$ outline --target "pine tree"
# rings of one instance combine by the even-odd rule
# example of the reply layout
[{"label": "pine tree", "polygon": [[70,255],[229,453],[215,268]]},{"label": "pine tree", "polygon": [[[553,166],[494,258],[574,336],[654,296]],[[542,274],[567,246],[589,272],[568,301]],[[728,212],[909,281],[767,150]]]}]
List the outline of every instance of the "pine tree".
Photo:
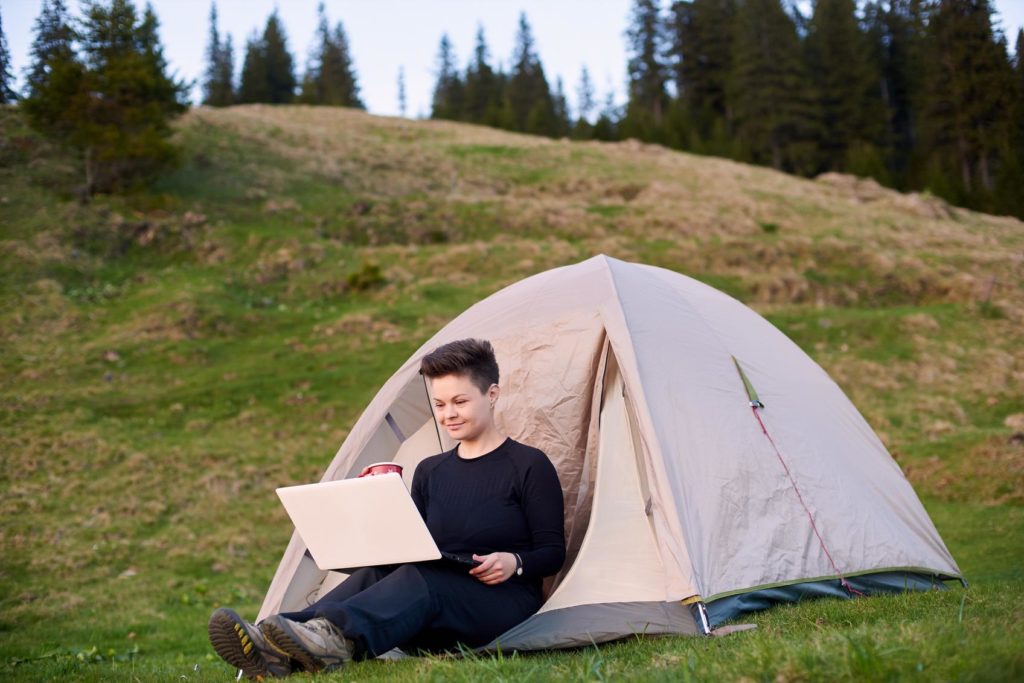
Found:
[{"label": "pine tree", "polygon": [[287,48],[287,41],[282,25],[275,9],[268,18],[262,36],[258,35],[254,32],[247,41],[239,88],[238,100],[243,103],[267,103],[276,104],[293,102],[295,95],[296,84],[292,57]]},{"label": "pine tree", "polygon": [[295,100],[296,103],[312,105],[319,104],[318,83],[318,68],[316,49],[309,54],[299,87],[299,93]]},{"label": "pine tree", "polygon": [[231,34],[227,33],[221,47],[221,52],[219,62],[219,66],[218,81],[220,85],[220,91],[223,96],[223,101],[225,106],[236,103],[237,97],[237,92],[235,87],[234,56],[233,38]]},{"label": "pine tree", "polygon": [[673,4],[671,30],[671,54],[675,69],[674,77],[681,106],[682,125],[694,125],[697,140],[683,140],[685,147],[722,154],[728,145],[728,140],[711,138],[721,137],[729,119],[726,103],[726,89],[732,63],[732,38],[736,9],[736,0],[689,0]]},{"label": "pine tree", "polygon": [[35,22],[33,43],[30,50],[31,60],[26,79],[26,98],[21,105],[33,127],[56,139],[67,139],[73,127],[69,116],[73,102],[82,95],[81,81],[84,76],[84,67],[79,61],[74,49],[75,33],[64,0],[44,0],[40,13]]},{"label": "pine tree", "polygon": [[520,14],[512,61],[512,67],[505,93],[506,118],[512,129],[520,131],[544,135],[555,135],[557,127],[550,89],[540,59],[536,52],[532,31],[525,14]]},{"label": "pine tree", "polygon": [[0,15],[0,105],[15,102],[17,99],[17,95],[12,88],[13,76],[10,69],[11,60],[6,38],[3,30],[2,19]]},{"label": "pine tree", "polygon": [[203,93],[203,104],[212,105],[212,101],[216,99],[217,79],[219,72],[219,61],[222,47],[217,24],[217,11],[215,2],[211,2],[209,20],[209,35],[205,53],[206,65],[204,70]]},{"label": "pine tree", "polygon": [[596,107],[594,85],[585,64],[581,69],[580,79],[576,89],[576,105],[577,117],[571,126],[571,135],[573,139],[583,140],[591,138],[593,134],[593,124],[589,121]]},{"label": "pine tree", "polygon": [[1015,75],[1015,92],[1017,105],[1019,114],[1014,117],[1022,133],[1024,133],[1024,52],[1024,28],[1019,28],[1016,37],[1013,63]]},{"label": "pine tree", "polygon": [[514,121],[511,110],[508,104],[508,89],[510,76],[499,63],[495,70],[495,102],[486,115],[483,124],[509,130],[514,129]]},{"label": "pine tree", "polygon": [[268,103],[289,103],[293,101],[295,93],[296,83],[294,72],[293,59],[287,47],[287,39],[276,9],[268,18],[261,42],[264,53],[264,59],[268,98]]},{"label": "pine tree", "polygon": [[553,134],[557,137],[563,137],[569,134],[571,127],[571,115],[562,79],[559,75],[556,80],[556,86],[553,98],[553,108],[555,128]]},{"label": "pine tree", "polygon": [[615,104],[614,92],[610,87],[606,95],[602,109],[593,127],[592,135],[593,139],[605,141],[613,141],[619,139],[620,135],[619,127],[619,123],[621,119],[621,108]]},{"label": "pine tree", "polygon": [[588,120],[596,107],[595,94],[594,86],[587,67],[583,66],[581,70],[580,80],[577,90],[577,106],[578,118],[582,120]]},{"label": "pine tree", "polygon": [[929,18],[928,28],[930,52],[928,80],[923,103],[924,128],[923,141],[929,157],[930,172],[929,183],[933,191],[953,201],[988,210],[1000,166],[1012,152],[1009,147],[1012,125],[1010,120],[1014,87],[1014,77],[1004,41],[993,32],[992,9],[988,0],[941,0]]},{"label": "pine tree", "polygon": [[230,106],[235,100],[233,84],[233,48],[231,44],[231,36],[227,35],[224,41],[221,41],[217,27],[217,11],[215,3],[211,3],[210,20],[210,33],[206,53],[207,66],[205,70],[203,86],[204,96],[203,103],[210,106]]},{"label": "pine tree", "polygon": [[807,174],[814,172],[818,165],[818,156],[815,141],[818,137],[818,115],[813,97],[807,86],[808,80],[801,54],[801,47],[793,19],[786,14],[778,0],[744,0],[737,9],[733,48],[733,62],[728,87],[727,105],[732,112],[737,141],[743,148],[749,160],[792,172]]},{"label": "pine tree", "polygon": [[457,70],[453,46],[446,32],[442,36],[439,46],[437,61],[437,78],[433,94],[431,118],[438,119],[460,120],[463,115],[464,107],[465,86]]},{"label": "pine tree", "polygon": [[1022,50],[1024,50],[1024,28],[1019,28],[1016,38],[1015,45],[1015,57],[1014,61],[1015,65],[1015,69],[1018,77],[1018,81],[1024,88],[1024,54],[1022,54]]},{"label": "pine tree", "polygon": [[60,143],[71,144],[75,142],[75,134],[80,112],[87,111],[88,100],[87,89],[83,84],[87,71],[73,48],[76,37],[64,0],[44,0],[40,13],[35,22],[34,37],[30,51],[32,59],[26,78],[26,99],[20,104],[31,126],[48,137]]},{"label": "pine tree", "polygon": [[[819,142],[824,164],[831,170],[851,170],[864,173],[863,162],[866,155],[884,144],[885,119],[879,86],[881,75],[872,59],[868,41],[859,28],[854,0],[815,0],[806,41],[807,61],[822,115],[821,138]],[[858,157],[863,168],[850,168]]]},{"label": "pine tree", "polygon": [[310,103],[365,108],[359,96],[359,88],[350,53],[348,39],[341,22],[337,23],[334,29],[330,30],[323,2],[318,5],[318,23],[317,36],[319,40],[304,78],[302,101]]},{"label": "pine tree", "polygon": [[[324,63],[331,66],[320,75],[329,74],[334,74],[333,81],[339,101],[345,106],[365,109],[365,105],[359,95],[359,88],[353,62],[351,56],[348,38],[340,21],[334,27],[332,46],[333,48],[329,58]],[[327,83],[333,82],[328,75]],[[326,91],[332,92],[329,86]]]},{"label": "pine tree", "polygon": [[262,40],[255,31],[247,39],[243,64],[241,72],[238,96],[238,101],[242,103],[253,103],[270,102],[270,91],[267,77],[265,51]]},{"label": "pine tree", "polygon": [[464,119],[471,122],[489,125],[497,125],[500,115],[501,94],[498,89],[498,83],[496,75],[489,63],[489,51],[482,26],[478,26],[473,56],[466,69],[465,80],[465,110]]},{"label": "pine tree", "polygon": [[1015,43],[1013,104],[1011,110],[1010,120],[1012,124],[1006,152],[1003,156],[995,193],[994,210],[1000,213],[1005,213],[1024,218],[1024,194],[1021,190],[1024,185],[1024,53],[1024,29],[1018,29]]},{"label": "pine tree", "polygon": [[630,23],[626,33],[629,58],[627,67],[628,75],[628,99],[626,115],[622,122],[623,134],[647,140],[664,140],[663,125],[668,105],[666,86],[668,78],[668,69],[665,63],[666,45],[666,30],[661,16],[660,5],[657,0],[634,0]]},{"label": "pine tree", "polygon": [[400,67],[398,73],[397,81],[398,99],[398,105],[401,118],[407,118],[407,101],[405,80],[404,71],[404,67]]},{"label": "pine tree", "polygon": [[864,8],[870,51],[881,74],[881,97],[887,118],[884,138],[886,142],[885,163],[891,180],[896,187],[905,189],[920,187],[917,168],[921,157],[918,141],[920,129],[920,111],[919,102],[923,86],[923,74],[926,68],[926,54],[925,16],[923,0],[876,0],[866,4]]},{"label": "pine tree", "polygon": [[159,39],[159,23],[151,6],[147,6],[140,19],[132,0],[112,0],[107,4],[93,2],[86,5],[80,38],[86,69],[79,82],[79,89],[69,103],[65,120],[69,123],[68,141],[84,151],[87,188],[90,192],[109,192],[132,188],[149,180],[177,160],[178,149],[169,142],[171,132],[169,120],[187,109],[186,95],[188,84],[176,81],[167,74],[168,68]]}]

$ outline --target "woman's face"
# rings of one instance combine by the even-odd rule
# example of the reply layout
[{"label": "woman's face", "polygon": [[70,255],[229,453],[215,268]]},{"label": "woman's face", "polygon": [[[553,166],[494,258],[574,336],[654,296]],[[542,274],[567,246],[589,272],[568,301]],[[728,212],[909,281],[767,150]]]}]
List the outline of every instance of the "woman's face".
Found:
[{"label": "woman's face", "polygon": [[498,386],[492,384],[486,393],[482,393],[467,375],[457,375],[451,374],[430,379],[435,413],[438,423],[446,429],[451,438],[460,441],[472,441],[480,436],[493,426],[493,405],[498,395]]}]

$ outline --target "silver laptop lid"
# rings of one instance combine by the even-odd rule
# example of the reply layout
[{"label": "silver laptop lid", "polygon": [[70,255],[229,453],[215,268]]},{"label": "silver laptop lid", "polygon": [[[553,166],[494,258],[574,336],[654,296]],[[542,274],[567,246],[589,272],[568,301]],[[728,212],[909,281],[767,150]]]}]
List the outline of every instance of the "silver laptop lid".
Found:
[{"label": "silver laptop lid", "polygon": [[320,570],[336,570],[439,559],[441,555],[399,474],[390,473],[375,476],[277,488],[277,494]]}]

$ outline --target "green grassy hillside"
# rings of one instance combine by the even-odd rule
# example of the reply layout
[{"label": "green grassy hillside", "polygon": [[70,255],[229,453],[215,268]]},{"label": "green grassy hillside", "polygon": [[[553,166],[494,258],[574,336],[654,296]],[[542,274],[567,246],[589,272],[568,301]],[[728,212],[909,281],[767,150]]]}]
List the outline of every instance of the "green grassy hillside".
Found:
[{"label": "green grassy hillside", "polygon": [[736,296],[780,327],[831,373],[881,436],[910,478],[972,586],[934,594],[804,604],[758,615],[759,630],[718,639],[642,639],[576,652],[465,661],[440,658],[355,665],[335,679],[593,679],[782,681],[892,679],[1020,680],[1024,675],[1024,314],[1024,222],[953,209],[934,197],[896,193],[843,175],[802,180],[763,169],[641,145],[560,142],[445,122],[413,122],[327,108],[251,106],[190,112],[177,126],[185,163],[147,194],[79,203],[77,165],[31,133],[14,110],[0,110],[0,454],[0,677],[16,680],[228,680],[233,673],[211,653],[204,628],[209,612],[225,603],[253,617],[292,530],[272,489],[318,478],[361,410],[394,369],[436,330],[475,301],[527,275],[602,253],[682,271]]}]

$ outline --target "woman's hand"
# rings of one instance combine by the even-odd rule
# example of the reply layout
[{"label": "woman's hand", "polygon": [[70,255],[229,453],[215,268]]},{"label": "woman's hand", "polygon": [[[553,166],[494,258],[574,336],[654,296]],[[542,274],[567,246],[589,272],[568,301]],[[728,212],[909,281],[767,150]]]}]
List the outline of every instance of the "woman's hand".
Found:
[{"label": "woman's hand", "polygon": [[481,563],[468,572],[486,585],[497,585],[507,580],[515,571],[517,563],[514,554],[503,552],[497,552],[485,555],[472,555],[473,559]]}]

